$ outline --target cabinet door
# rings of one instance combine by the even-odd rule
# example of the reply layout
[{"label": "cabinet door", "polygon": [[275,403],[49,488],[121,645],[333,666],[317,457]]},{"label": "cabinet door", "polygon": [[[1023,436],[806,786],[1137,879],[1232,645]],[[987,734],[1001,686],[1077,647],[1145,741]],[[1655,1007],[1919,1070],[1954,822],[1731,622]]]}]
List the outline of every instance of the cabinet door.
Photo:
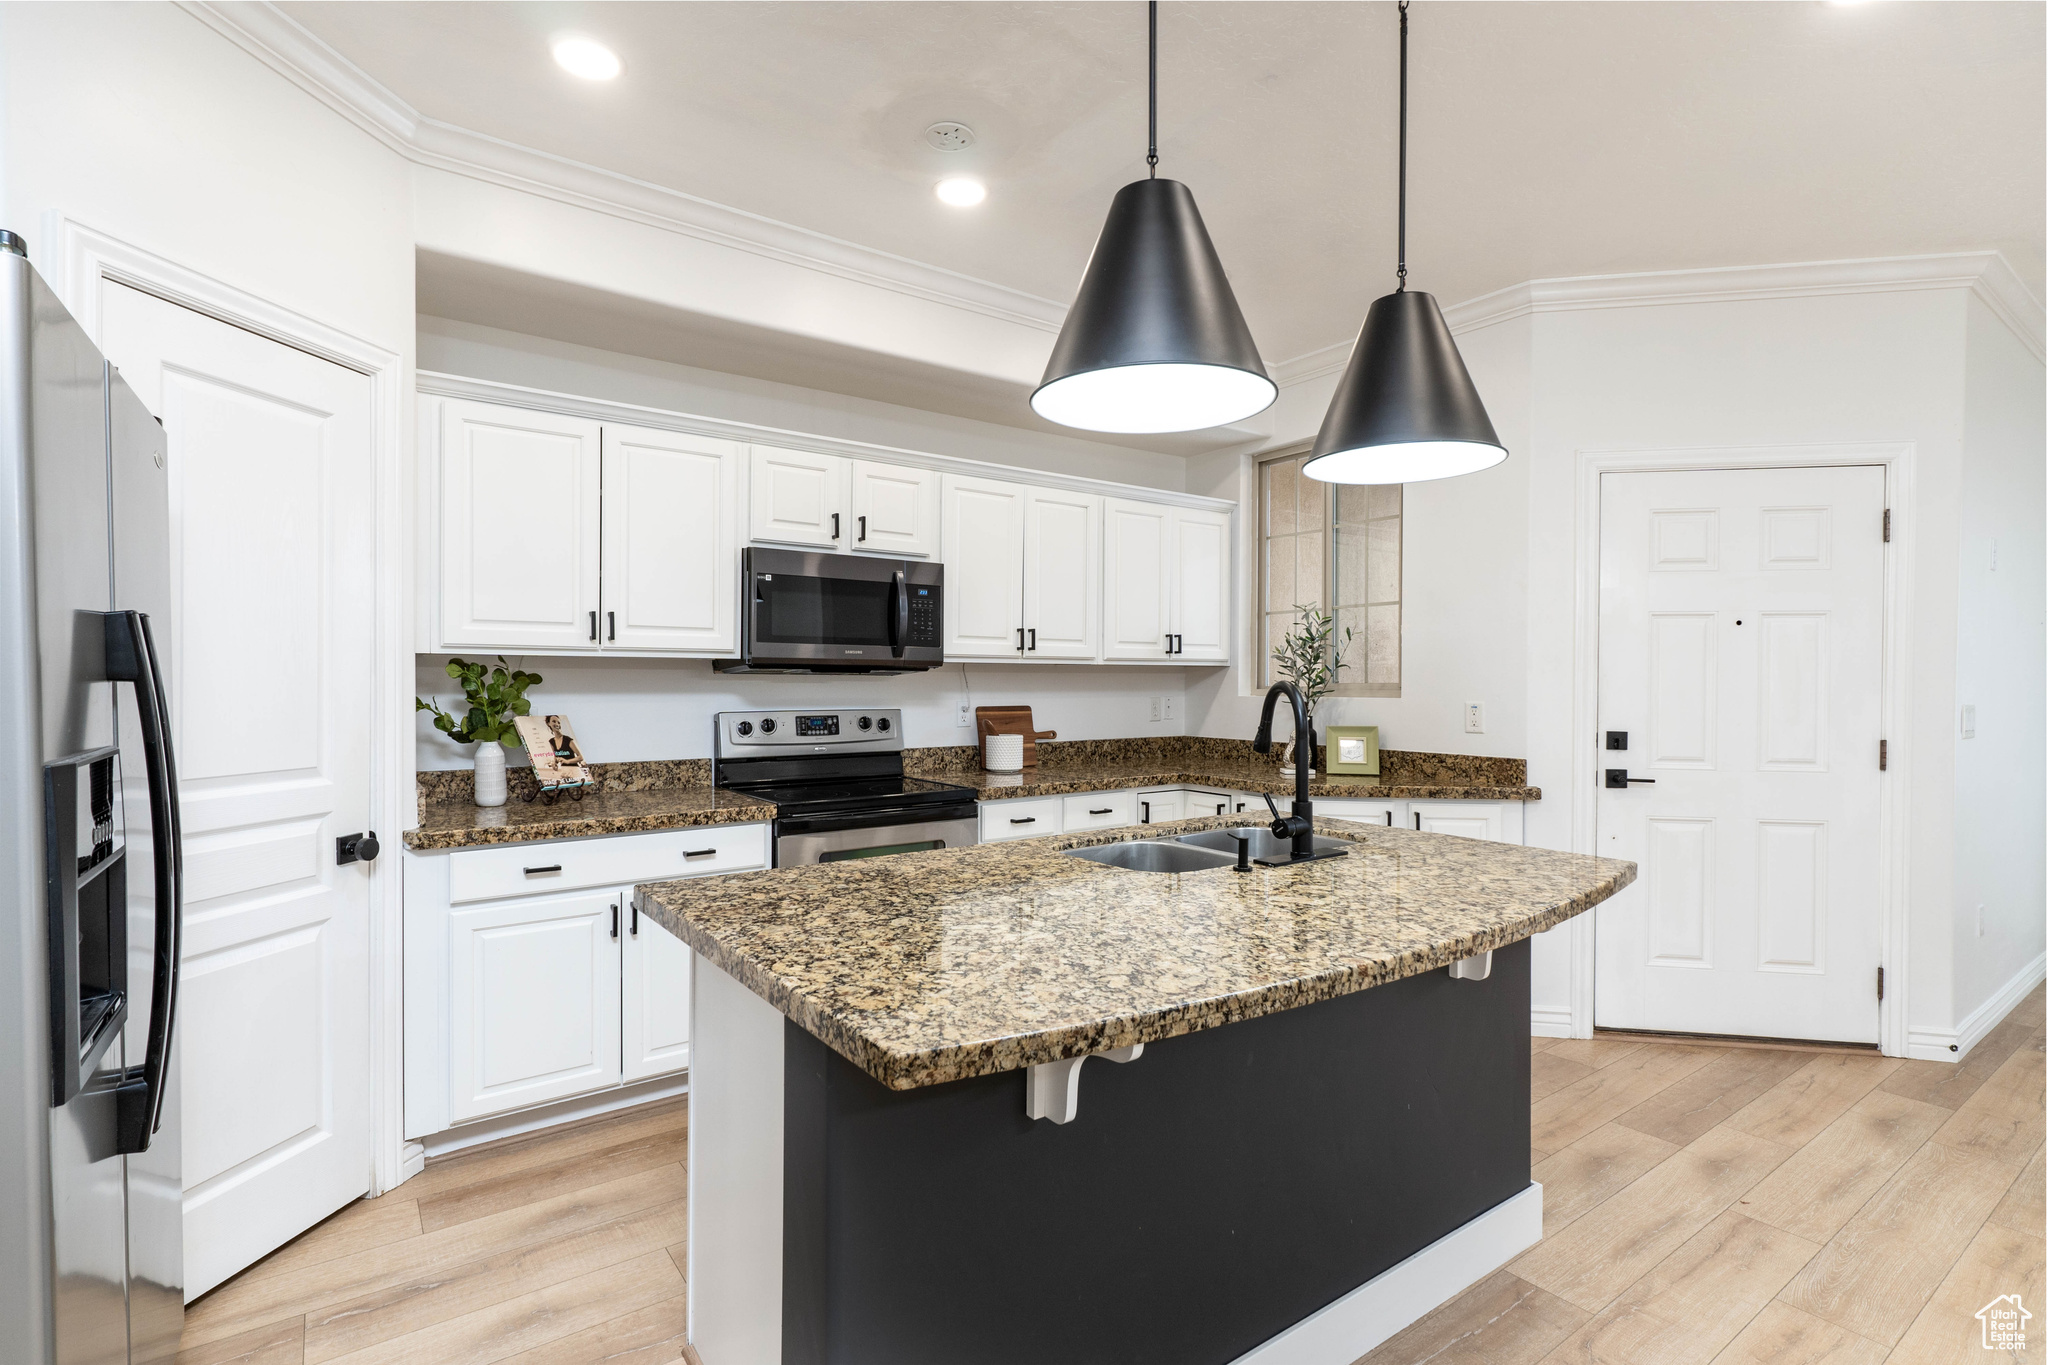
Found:
[{"label": "cabinet door", "polygon": [[756,445],[751,448],[749,499],[751,540],[839,550],[845,544],[845,500],[848,462],[841,457]]},{"label": "cabinet door", "polygon": [[1231,793],[1204,789],[1187,789],[1184,794],[1183,810],[1185,818],[1232,814],[1235,806],[1235,799]]},{"label": "cabinet door", "polygon": [[603,430],[602,610],[601,641],[603,650],[729,653],[735,649],[737,476],[741,451],[737,443],[688,434],[606,424]]},{"label": "cabinet door", "polygon": [[623,1079],[631,1081],[684,1069],[689,1065],[689,1046],[691,949],[653,919],[632,911],[631,886],[617,890],[626,908],[627,930],[622,938],[623,974],[622,1017]]},{"label": "cabinet door", "polygon": [[[1186,808],[1186,793],[1180,789],[1151,789],[1137,791],[1138,823],[1153,824],[1184,819],[1189,813]],[[1194,814],[1206,813],[1199,810]]]},{"label": "cabinet door", "polygon": [[1443,802],[1409,802],[1409,823],[1412,828],[1427,832],[1494,841],[1506,841],[1506,803],[1445,801]]},{"label": "cabinet door", "polygon": [[1094,495],[1032,487],[1026,492],[1023,563],[1023,623],[1026,628],[1026,658],[1095,660],[1099,652],[1099,608],[1101,593],[1101,499]]},{"label": "cabinet door", "polygon": [[1174,635],[1174,658],[1187,662],[1227,663],[1230,655],[1231,592],[1229,514],[1180,508],[1176,513],[1172,573],[1173,604],[1170,628]]},{"label": "cabinet door", "polygon": [[1170,568],[1174,508],[1120,499],[1106,499],[1104,508],[1103,621],[1105,660],[1167,661]]},{"label": "cabinet door", "polygon": [[447,960],[449,1000],[449,1121],[455,1123],[608,1087],[620,1081],[620,949],[614,933],[623,898],[619,892],[589,892],[557,897],[533,897],[454,908],[447,916]]},{"label": "cabinet door", "polygon": [[847,544],[852,551],[904,557],[934,557],[939,554],[940,475],[934,471],[867,461],[851,461],[851,522]]},{"label": "cabinet door", "polygon": [[[1388,827],[1413,826],[1403,803],[1395,803],[1346,799],[1329,800],[1317,798],[1312,802],[1316,815]],[[1282,800],[1278,803],[1285,809],[1288,802]]]},{"label": "cabinet door", "polygon": [[449,399],[442,404],[440,470],[440,644],[445,648],[596,650],[599,589],[600,444],[598,423],[575,418]]},{"label": "cabinet door", "polygon": [[1021,655],[1025,487],[1008,482],[947,475],[942,478],[943,538],[945,549],[945,652],[948,658],[1017,659]]}]

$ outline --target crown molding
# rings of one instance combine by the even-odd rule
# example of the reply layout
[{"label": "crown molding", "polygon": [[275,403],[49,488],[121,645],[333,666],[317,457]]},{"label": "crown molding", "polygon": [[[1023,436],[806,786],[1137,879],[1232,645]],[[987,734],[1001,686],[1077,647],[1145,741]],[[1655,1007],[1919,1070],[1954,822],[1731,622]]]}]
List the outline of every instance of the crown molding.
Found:
[{"label": "crown molding", "polygon": [[409,161],[909,296],[1050,333],[1058,332],[1067,310],[1058,302],[878,250],[428,118],[266,0],[181,0],[182,9]]},{"label": "crown molding", "polygon": [[1456,304],[1444,311],[1453,334],[1461,334],[1538,313],[1835,295],[1967,289],[1986,304],[2038,359],[2048,359],[2048,317],[2001,253],[1984,251],[1657,272],[1536,279]]}]

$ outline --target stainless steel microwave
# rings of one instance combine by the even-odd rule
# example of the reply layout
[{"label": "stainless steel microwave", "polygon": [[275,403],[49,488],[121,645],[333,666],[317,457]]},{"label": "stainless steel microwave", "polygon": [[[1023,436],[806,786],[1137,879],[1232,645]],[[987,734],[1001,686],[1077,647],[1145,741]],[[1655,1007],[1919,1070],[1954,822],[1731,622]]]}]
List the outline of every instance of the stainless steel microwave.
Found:
[{"label": "stainless steel microwave", "polygon": [[943,663],[944,599],[943,565],[924,561],[746,547],[741,553],[740,659],[717,661],[717,670],[732,672],[843,672],[898,673],[928,670]]}]

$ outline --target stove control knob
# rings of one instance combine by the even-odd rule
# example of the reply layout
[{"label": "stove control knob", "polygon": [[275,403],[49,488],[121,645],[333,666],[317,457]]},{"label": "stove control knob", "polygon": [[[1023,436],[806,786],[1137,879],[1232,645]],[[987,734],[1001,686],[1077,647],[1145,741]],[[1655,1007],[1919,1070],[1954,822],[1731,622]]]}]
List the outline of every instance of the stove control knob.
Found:
[{"label": "stove control knob", "polygon": [[889,731],[891,727],[891,723],[888,718],[884,717],[876,719],[876,726],[880,731],[885,733]]},{"label": "stove control knob", "polygon": [[737,734],[743,737],[751,734],[754,728],[751,722],[742,720],[735,726]]},{"label": "stove control knob", "polygon": [[760,727],[763,734],[771,734],[775,731],[777,723],[772,717],[770,718],[763,718],[760,723]]},{"label": "stove control knob", "polygon": [[870,717],[864,715],[858,718],[857,725],[861,731],[866,731],[872,728],[873,722]]}]

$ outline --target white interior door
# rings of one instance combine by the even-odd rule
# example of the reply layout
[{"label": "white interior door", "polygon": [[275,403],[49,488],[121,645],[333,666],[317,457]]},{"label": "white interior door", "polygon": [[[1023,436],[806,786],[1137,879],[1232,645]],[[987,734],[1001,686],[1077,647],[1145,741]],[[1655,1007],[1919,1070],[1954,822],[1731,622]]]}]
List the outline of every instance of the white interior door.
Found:
[{"label": "white interior door", "polygon": [[1023,572],[1023,620],[1026,627],[1026,658],[1095,660],[1099,651],[1101,499],[1094,495],[1036,488],[1026,494]]},{"label": "white interior door", "polygon": [[623,1080],[632,1081],[681,1070],[689,1065],[691,949],[650,917],[635,913],[630,909],[631,886],[619,889],[628,902],[628,929],[622,940],[623,959],[622,1016]]},{"label": "white interior door", "polygon": [[598,649],[600,444],[598,424],[584,419],[453,399],[442,401],[440,495],[441,642],[447,648],[591,650]]},{"label": "white interior door", "polygon": [[843,523],[848,461],[841,457],[755,445],[751,449],[750,506],[750,535],[753,540],[830,549],[841,549],[846,528]]},{"label": "white interior door", "polygon": [[1159,505],[1116,499],[1104,499],[1104,659],[1115,660],[1165,661],[1167,657],[1172,567],[1172,525],[1175,509]]},{"label": "white interior door", "polygon": [[1175,515],[1172,582],[1173,600],[1172,623],[1176,659],[1192,662],[1225,663],[1230,656],[1230,576],[1229,515],[1221,512],[1181,509]]},{"label": "white interior door", "polygon": [[859,552],[911,557],[933,557],[939,553],[939,475],[936,471],[867,461],[851,461],[851,512],[853,519],[849,549]]},{"label": "white interior door", "polygon": [[1022,573],[1025,488],[1020,484],[950,475],[943,476],[942,489],[945,556],[944,649],[948,658],[1021,658],[1023,640]]},{"label": "white interior door", "polygon": [[[1878,1040],[1878,828],[1884,477],[1879,467],[1606,474],[1602,479],[1599,679],[1600,751],[1588,761],[1647,781],[1597,792],[1598,852],[1638,862],[1638,881],[1597,910],[1595,1023],[1610,1027],[1858,1042]],[[1608,749],[1607,732],[1625,733],[1626,749]]]},{"label": "white interior door", "polygon": [[112,282],[104,291],[101,345],[167,429],[173,617],[169,694],[181,781],[187,890],[179,1023],[186,1297],[195,1297],[368,1190],[370,1172],[367,923],[370,876],[394,874],[395,859],[336,867],[335,838],[367,828],[373,649],[372,396],[368,377]]},{"label": "white interior door", "polygon": [[730,652],[736,648],[737,557],[735,524],[740,447],[737,443],[689,434],[606,424],[603,429],[602,599],[601,640],[603,650]]}]

